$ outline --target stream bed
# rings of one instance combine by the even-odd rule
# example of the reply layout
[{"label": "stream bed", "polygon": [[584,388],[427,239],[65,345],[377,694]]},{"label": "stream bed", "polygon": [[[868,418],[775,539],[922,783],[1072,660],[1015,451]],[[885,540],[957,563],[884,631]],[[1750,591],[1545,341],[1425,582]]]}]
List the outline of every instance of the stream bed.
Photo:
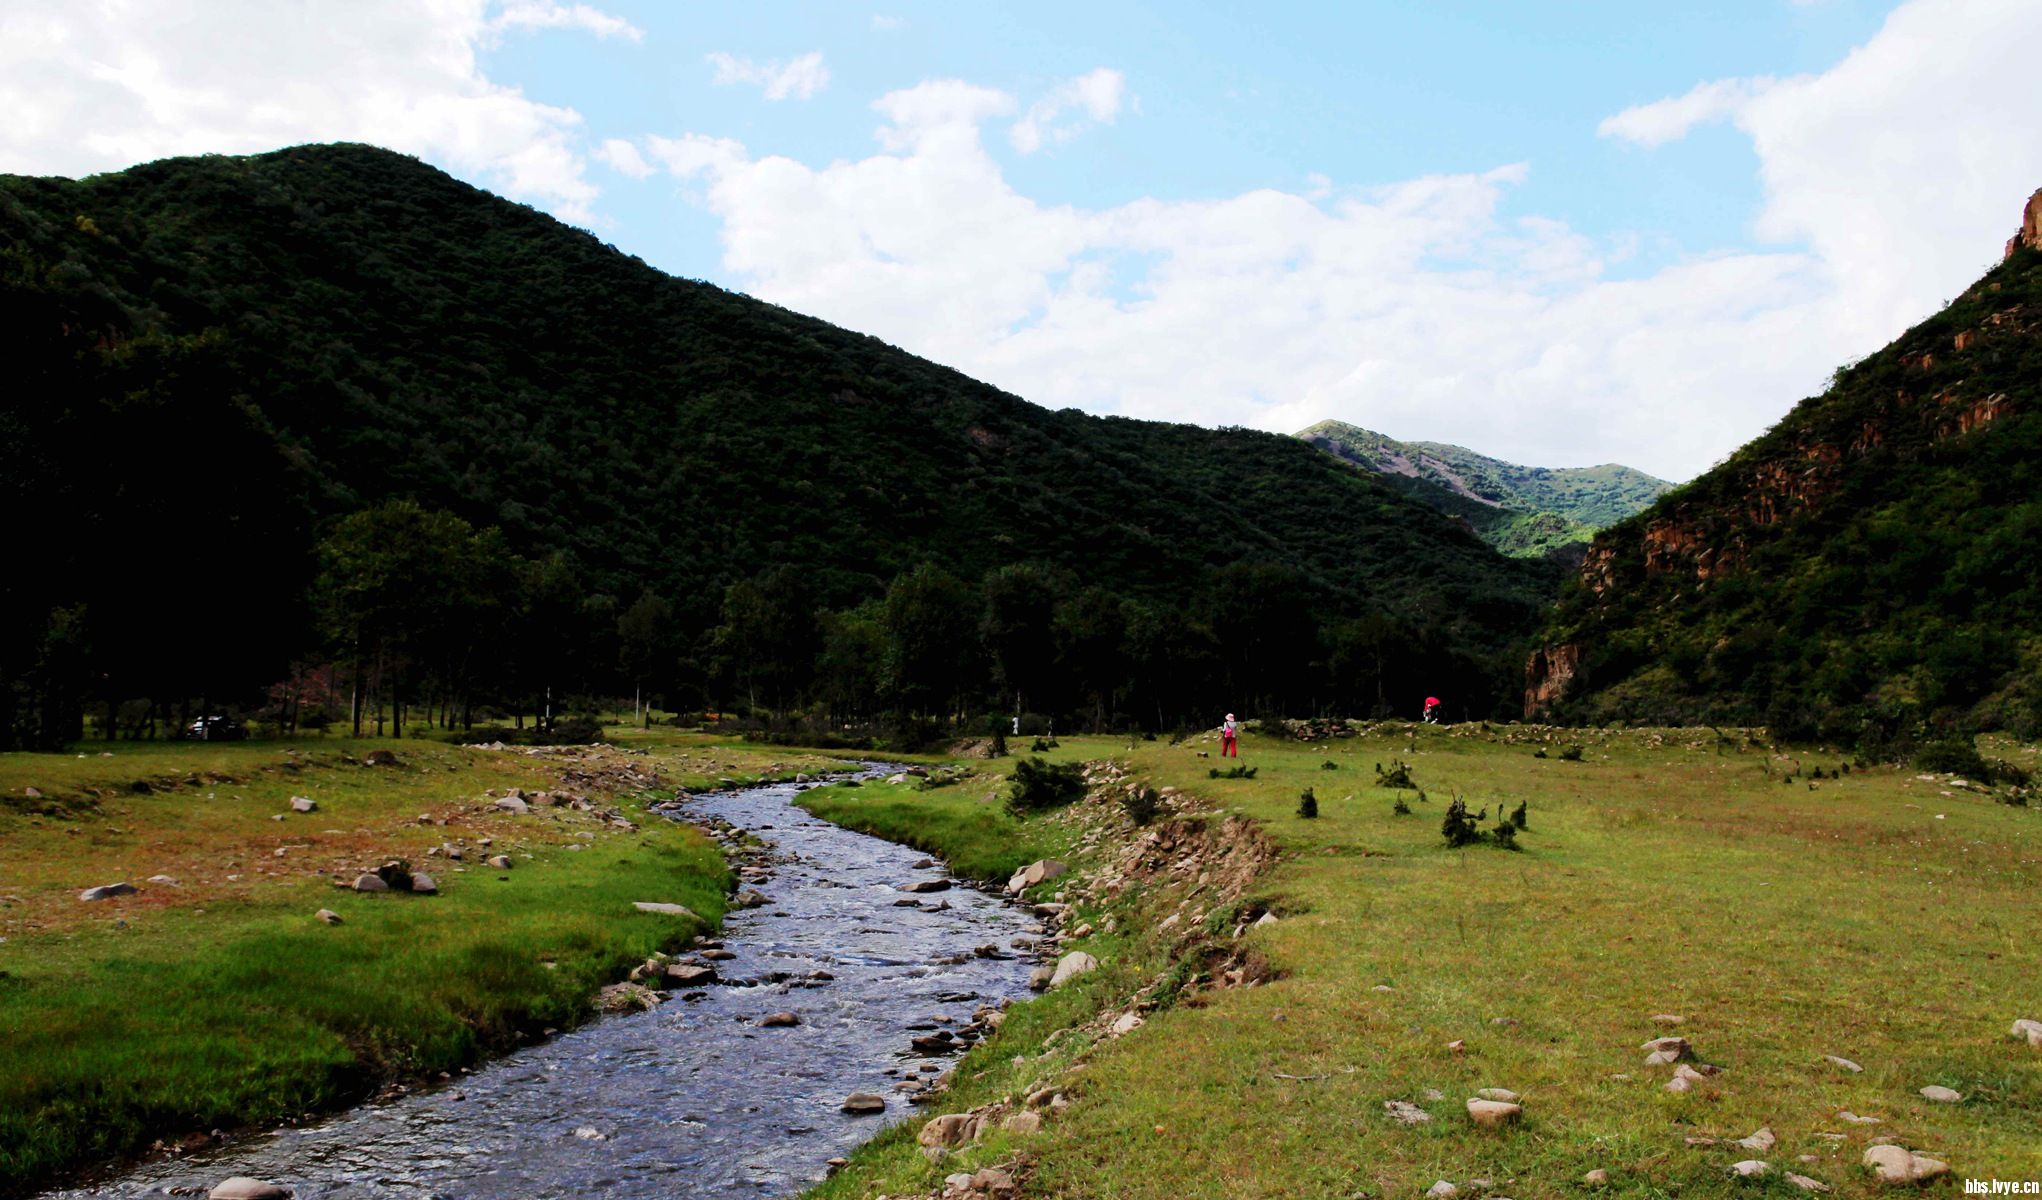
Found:
[{"label": "stream bed", "polygon": [[[723,982],[634,1015],[607,1017],[483,1065],[446,1086],[345,1112],[304,1127],[254,1135],[183,1158],[147,1163],[88,1189],[47,1193],[48,1197],[199,1195],[227,1176],[246,1175],[281,1184],[306,1198],[405,1197],[485,1198],[789,1196],[825,1176],[827,1163],[913,1111],[894,1084],[932,1063],[947,1069],[954,1055],[925,1056],[910,1051],[911,1036],[968,1025],[976,1007],[1024,995],[1033,957],[1025,948],[1042,930],[1028,910],[961,885],[919,896],[899,890],[908,883],[945,877],[921,853],[814,819],[791,802],[805,784],[782,784],[689,797],[672,815],[705,823],[719,819],[770,843],[770,877],[740,882],[765,894],[771,903],[729,913],[720,937],[730,958],[714,963]],[[847,1116],[839,1107],[854,1090],[887,1097],[882,1116]],[[780,1011],[799,1015],[797,1027],[761,1028],[758,1019]],[[990,943],[1012,957],[974,955]]]}]

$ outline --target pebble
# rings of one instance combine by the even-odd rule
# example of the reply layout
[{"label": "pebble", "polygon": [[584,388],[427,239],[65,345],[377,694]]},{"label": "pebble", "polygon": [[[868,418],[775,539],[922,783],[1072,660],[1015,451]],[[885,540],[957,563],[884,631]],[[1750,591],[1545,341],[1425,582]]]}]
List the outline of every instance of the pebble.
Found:
[{"label": "pebble", "polygon": [[329,909],[321,908],[315,914],[315,918],[321,922],[330,925],[339,925],[343,923],[343,918],[337,913]]},{"label": "pebble", "polygon": [[1607,1184],[1609,1178],[1607,1170],[1600,1168],[1587,1171],[1581,1179],[1582,1185],[1590,1187],[1599,1187]]},{"label": "pebble", "polygon": [[1435,1200],[1454,1200],[1459,1194],[1459,1188],[1450,1181],[1442,1179],[1435,1181],[1427,1190],[1425,1194]]},{"label": "pebble", "polygon": [[499,854],[490,857],[485,861],[488,867],[498,870],[509,870],[514,866],[513,861],[506,855]]},{"label": "pebble", "polygon": [[1831,1190],[1829,1185],[1805,1175],[1794,1173],[1788,1173],[1785,1177],[1788,1182],[1804,1191],[1815,1192],[1827,1192]]},{"label": "pebble", "polygon": [[1825,1060],[1833,1065],[1852,1073],[1859,1073],[1863,1072],[1863,1067],[1854,1061],[1834,1055],[1825,1055]]}]

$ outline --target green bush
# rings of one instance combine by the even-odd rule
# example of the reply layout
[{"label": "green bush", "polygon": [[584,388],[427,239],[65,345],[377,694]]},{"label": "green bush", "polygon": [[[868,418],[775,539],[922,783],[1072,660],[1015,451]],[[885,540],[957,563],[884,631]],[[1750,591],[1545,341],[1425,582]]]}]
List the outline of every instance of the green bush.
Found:
[{"label": "green bush", "polygon": [[1482,840],[1482,833],[1476,821],[1468,814],[1464,800],[1456,796],[1450,804],[1442,825],[1442,834],[1449,846],[1455,848],[1464,847]]},{"label": "green bush", "polygon": [[1160,798],[1155,789],[1145,786],[1138,786],[1124,796],[1122,803],[1125,813],[1136,826],[1145,826],[1152,822],[1159,811]]},{"label": "green bush", "polygon": [[1527,801],[1521,801],[1508,817],[1508,824],[1518,830],[1524,830],[1528,828],[1527,819]]},{"label": "green bush", "polygon": [[1399,759],[1392,759],[1389,770],[1385,770],[1381,763],[1376,764],[1376,786],[1404,789],[1416,789],[1416,785],[1411,775],[1411,766]]},{"label": "green bush", "polygon": [[1584,748],[1578,744],[1573,744],[1562,749],[1558,756],[1561,761],[1578,762],[1583,760]]},{"label": "green bush", "polygon": [[1318,815],[1318,803],[1313,789],[1307,787],[1301,794],[1296,814],[1303,819],[1316,819]]},{"label": "green bush", "polygon": [[1011,777],[1006,809],[1016,816],[1051,810],[1072,803],[1084,795],[1086,788],[1080,767],[1075,764],[1052,764],[1040,758],[1029,758],[1016,763]]}]

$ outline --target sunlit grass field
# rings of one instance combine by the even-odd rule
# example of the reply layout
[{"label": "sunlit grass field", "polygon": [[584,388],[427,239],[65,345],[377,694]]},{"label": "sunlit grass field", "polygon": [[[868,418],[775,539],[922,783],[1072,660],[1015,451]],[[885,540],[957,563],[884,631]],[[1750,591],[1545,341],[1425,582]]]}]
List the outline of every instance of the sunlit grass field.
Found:
[{"label": "sunlit grass field", "polygon": [[[1070,1082],[1081,1100],[1025,1147],[1034,1162],[1031,1194],[1064,1197],[1417,1196],[1438,1178],[1518,1198],[1581,1194],[1586,1172],[1606,1170],[1608,1195],[1802,1194],[1783,1177],[1793,1171],[1850,1195],[1876,1190],[1860,1163],[1866,1144],[1883,1136],[1949,1163],[1952,1172],[1929,1190],[1958,1194],[1964,1178],[2042,1179],[2042,1053],[2008,1035],[2016,1017],[2042,1018],[2042,814],[1894,767],[1825,776],[1845,758],[1719,744],[1708,730],[1587,734],[1581,761],[1504,740],[1507,731],[1462,727],[1306,744],[1247,736],[1240,762],[1258,769],[1254,780],[1211,780],[1217,745],[1066,738],[1059,758],[1121,757],[1142,775],[1263,821],[1288,853],[1263,890],[1282,920],[1250,934],[1284,975],[1266,986],[1217,992],[1157,1014],[1135,1035],[1102,1045]],[[1522,850],[1446,847],[1439,826],[1454,793],[1489,818],[1526,803]],[[905,1144],[868,1150],[870,1179],[896,1188],[1001,1156],[1010,1144],[930,1167]],[[1691,1039],[1697,1059],[1723,1070],[1683,1096],[1664,1090],[1673,1068],[1644,1066],[1643,1041],[1671,1033]],[[1472,1128],[1463,1101],[1489,1086],[1522,1094],[1523,1122],[1501,1133]],[[1397,790],[1376,786],[1376,765],[1402,758],[1428,799],[1403,791],[1411,816],[1394,815]],[[1042,1023],[1024,1020],[980,1055],[983,1070],[1038,1048],[1024,1043]],[[1743,1139],[1764,1127],[1778,1138],[1771,1150],[1689,1145],[1688,1138]],[[1408,1127],[1385,1117],[1386,1100],[1417,1103],[1432,1120]],[[1772,1164],[1767,1181],[1733,1180],[1728,1166],[1754,1157]],[[970,1083],[953,1110],[998,1096],[998,1076]],[[1929,1084],[1956,1089],[1962,1103],[1931,1103],[1918,1093]],[[1295,815],[1306,786],[1320,802],[1316,821]],[[1102,934],[1101,958],[1134,951]],[[2032,765],[2032,748],[1997,751]],[[826,1194],[863,1194],[851,1179]]]}]

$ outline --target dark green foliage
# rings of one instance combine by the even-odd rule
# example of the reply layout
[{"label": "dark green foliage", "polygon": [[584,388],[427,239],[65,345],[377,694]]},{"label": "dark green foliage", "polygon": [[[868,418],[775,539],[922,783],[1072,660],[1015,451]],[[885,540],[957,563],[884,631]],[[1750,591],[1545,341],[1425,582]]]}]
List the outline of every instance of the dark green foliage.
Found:
[{"label": "dark green foliage", "polygon": [[1476,820],[1468,814],[1465,802],[1457,795],[1450,803],[1442,824],[1442,835],[1450,847],[1459,848],[1482,841],[1482,833]]},{"label": "dark green foliage", "polygon": [[1322,762],[1320,769],[1324,771],[1336,771],[1340,769],[1338,763],[1332,760],[1326,760]]},{"label": "dark green foliage", "polygon": [[1533,757],[1537,759],[1547,759],[1549,756],[1545,749],[1539,748],[1534,751]]},{"label": "dark green foliage", "polygon": [[1145,786],[1136,786],[1123,796],[1123,811],[1136,826],[1145,826],[1152,822],[1159,811],[1160,797],[1155,789]]},{"label": "dark green foliage", "polygon": [[1014,815],[1021,816],[1061,807],[1075,801],[1084,795],[1086,787],[1080,766],[1076,764],[1052,764],[1040,758],[1029,758],[1017,761],[1011,774],[1007,810]]},{"label": "dark green foliage", "polygon": [[1558,757],[1561,761],[1578,762],[1583,761],[1584,749],[1580,744],[1570,744],[1559,751]]},{"label": "dark green foliage", "polygon": [[1209,779],[1254,779],[1259,768],[1251,767],[1236,766],[1223,770],[1219,768],[1209,768]]},{"label": "dark green foliage", "polygon": [[1869,357],[1836,373],[1832,384],[1719,466],[1598,537],[1592,577],[1568,588],[1546,634],[1546,645],[1580,647],[1580,660],[1555,717],[1594,722],[1765,724],[1777,742],[1846,742],[1879,759],[1902,760],[1916,743],[1993,727],[2031,738],[2042,732],[2042,547],[2042,286],[2042,252],[2021,248],[1938,313]]},{"label": "dark green foliage", "polygon": [[1318,803],[1313,789],[1305,788],[1301,794],[1297,808],[1297,816],[1306,819],[1315,819],[1319,816]]},{"label": "dark green foliage", "polygon": [[1376,764],[1377,777],[1375,781],[1376,786],[1403,789],[1415,789],[1416,785],[1412,778],[1410,765],[1399,759],[1392,759],[1390,766],[1386,771],[1380,763]]},{"label": "dark green foliage", "polygon": [[1488,833],[1489,838],[1495,846],[1503,850],[1517,851],[1522,849],[1517,840],[1518,827],[1507,820],[1500,819],[1498,825]]},{"label": "dark green foliage", "polygon": [[1046,753],[1052,749],[1052,743],[1042,737],[1038,737],[1030,744],[1030,752],[1035,754]]},{"label": "dark green foliage", "polygon": [[1992,771],[1971,741],[1953,739],[1926,744],[1918,749],[1911,758],[1911,765],[1919,770],[1957,775],[1983,782],[1991,782]]},{"label": "dark green foliage", "polygon": [[1394,815],[1403,816],[1412,815],[1413,810],[1409,806],[1400,794],[1394,801],[1392,810]]},{"label": "dark green foliage", "polygon": [[1291,735],[1291,730],[1281,714],[1271,713],[1258,718],[1253,727],[1253,732],[1266,736],[1281,739],[1288,739]]},{"label": "dark green foliage", "polygon": [[1527,819],[1527,801],[1522,801],[1512,810],[1507,822],[1518,830],[1524,830],[1528,828]]}]

